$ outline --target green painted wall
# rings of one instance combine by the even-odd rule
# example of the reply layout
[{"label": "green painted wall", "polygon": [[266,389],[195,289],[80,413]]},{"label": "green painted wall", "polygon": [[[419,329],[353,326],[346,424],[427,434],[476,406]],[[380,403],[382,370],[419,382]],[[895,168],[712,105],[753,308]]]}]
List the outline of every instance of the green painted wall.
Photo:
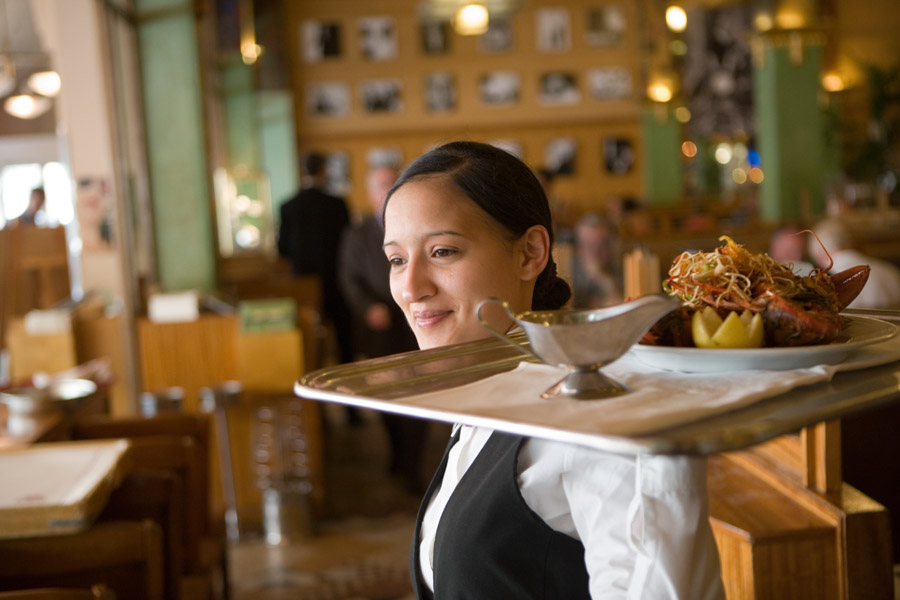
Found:
[{"label": "green painted wall", "polygon": [[754,70],[754,96],[758,142],[765,179],[760,186],[760,217],[767,222],[813,218],[824,213],[824,184],[829,168],[825,148],[825,121],[823,111],[812,107],[819,107],[821,49],[817,46],[804,46],[802,62],[792,62],[788,47],[769,46],[765,49],[763,64]]},{"label": "green painted wall", "polygon": [[210,209],[208,176],[193,0],[136,0],[138,41],[141,65],[151,199],[153,210],[159,283],[164,291],[191,289],[212,290],[215,284],[215,252],[211,227],[213,221]]},{"label": "green painted wall", "polygon": [[271,90],[259,92],[259,115],[261,158],[261,167],[269,175],[273,215],[277,221],[281,204],[292,196],[299,186],[298,159],[296,145],[293,99],[290,91]]},{"label": "green painted wall", "polygon": [[682,200],[684,180],[681,152],[682,135],[680,123],[674,118],[668,105],[647,106],[643,111],[642,124],[644,155],[644,176],[646,199],[649,206],[662,206],[678,204]]}]

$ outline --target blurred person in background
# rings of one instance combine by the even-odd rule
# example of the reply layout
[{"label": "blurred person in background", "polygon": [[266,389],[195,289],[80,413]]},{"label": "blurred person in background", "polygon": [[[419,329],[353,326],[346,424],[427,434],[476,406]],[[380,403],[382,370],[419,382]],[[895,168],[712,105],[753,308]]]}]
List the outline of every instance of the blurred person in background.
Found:
[{"label": "blurred person in background", "polygon": [[617,233],[614,226],[601,214],[594,212],[588,212],[580,219],[575,228],[575,254],[573,268],[573,296],[572,307],[578,309],[595,309],[621,303],[623,299],[623,289],[621,267],[621,255]]},{"label": "blurred person in background", "polygon": [[849,307],[866,309],[900,309],[900,269],[886,261],[866,255],[855,248],[852,235],[843,223],[835,219],[827,219],[815,225],[813,229],[819,239],[811,238],[808,242],[809,252],[817,265],[823,269],[833,262],[829,272],[834,273],[860,265],[868,265],[871,270],[866,285]]},{"label": "blurred person in background", "polygon": [[[416,339],[401,309],[392,299],[390,287],[390,265],[385,256],[382,247],[384,235],[382,217],[382,208],[386,195],[397,178],[398,172],[394,167],[382,166],[370,170],[366,178],[366,193],[373,212],[361,221],[347,229],[341,241],[338,265],[338,279],[352,317],[353,341],[357,359],[374,358],[418,349]],[[390,475],[399,478],[407,490],[419,494],[424,491],[422,476],[422,460],[427,431],[427,421],[386,413],[380,413],[389,437],[391,448]]]},{"label": "blurred person in background", "polygon": [[344,199],[326,192],[326,158],[321,154],[313,152],[305,156],[301,166],[303,174],[300,190],[280,207],[281,218],[278,241],[278,250],[280,255],[290,260],[293,275],[315,274],[320,278],[322,290],[322,311],[324,316],[334,327],[340,363],[351,362],[354,358],[351,336],[350,316],[338,283],[337,260],[340,237],[350,221],[349,213]]},{"label": "blurred person in background", "polygon": [[9,221],[8,226],[10,227],[25,226],[32,227],[39,224],[43,224],[46,220],[43,214],[46,197],[45,191],[42,187],[38,187],[31,190],[28,206],[25,211],[18,217]]},{"label": "blurred person in background", "polygon": [[786,226],[775,231],[770,240],[768,253],[771,258],[780,263],[793,265],[793,273],[800,276],[806,276],[815,267],[807,259],[806,249],[809,233],[792,226]]}]

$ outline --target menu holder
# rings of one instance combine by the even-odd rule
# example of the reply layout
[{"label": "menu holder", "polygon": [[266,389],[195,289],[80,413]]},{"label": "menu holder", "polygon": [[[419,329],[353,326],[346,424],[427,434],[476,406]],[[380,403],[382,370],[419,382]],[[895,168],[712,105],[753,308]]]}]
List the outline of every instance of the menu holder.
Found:
[{"label": "menu holder", "polygon": [[661,292],[659,256],[654,254],[638,248],[624,256],[623,263],[625,297],[633,299],[649,294]]},{"label": "menu holder", "polygon": [[13,538],[68,534],[83,530],[89,526],[104,507],[111,491],[119,485],[126,471],[129,442],[123,439],[48,443],[0,453],[0,519],[0,538]]}]

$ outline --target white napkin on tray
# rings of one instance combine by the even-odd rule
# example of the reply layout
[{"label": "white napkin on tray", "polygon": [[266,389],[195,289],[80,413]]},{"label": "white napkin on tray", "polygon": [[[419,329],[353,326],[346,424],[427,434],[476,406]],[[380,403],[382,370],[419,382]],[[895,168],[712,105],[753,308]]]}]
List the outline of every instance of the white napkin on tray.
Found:
[{"label": "white napkin on tray", "polygon": [[546,425],[565,430],[623,436],[641,435],[747,405],[801,386],[830,380],[836,372],[871,367],[900,360],[900,335],[888,341],[861,348],[841,363],[784,371],[752,370],[717,373],[679,373],[666,371],[645,365],[629,353],[603,369],[604,373],[633,390],[628,394],[595,402],[563,399],[543,400],[539,394],[565,376],[567,370],[546,365],[523,362],[513,370],[458,387],[402,398],[404,404],[435,408],[483,417],[509,419]]}]

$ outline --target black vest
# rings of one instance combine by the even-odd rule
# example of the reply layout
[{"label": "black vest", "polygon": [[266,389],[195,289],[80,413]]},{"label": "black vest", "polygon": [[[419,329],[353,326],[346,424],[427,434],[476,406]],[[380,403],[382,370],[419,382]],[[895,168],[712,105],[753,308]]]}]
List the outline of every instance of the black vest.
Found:
[{"label": "black vest", "polygon": [[[554,530],[529,508],[517,485],[517,464],[519,449],[526,438],[494,431],[455,489],[439,521],[434,550],[434,583],[436,600],[482,599],[487,600],[544,599],[576,600],[590,597],[583,543],[569,536]],[[410,570],[417,600],[433,598],[419,574],[419,543],[421,523],[428,502],[443,478],[450,448],[459,438],[458,432],[451,441],[419,511],[410,555]]]}]

